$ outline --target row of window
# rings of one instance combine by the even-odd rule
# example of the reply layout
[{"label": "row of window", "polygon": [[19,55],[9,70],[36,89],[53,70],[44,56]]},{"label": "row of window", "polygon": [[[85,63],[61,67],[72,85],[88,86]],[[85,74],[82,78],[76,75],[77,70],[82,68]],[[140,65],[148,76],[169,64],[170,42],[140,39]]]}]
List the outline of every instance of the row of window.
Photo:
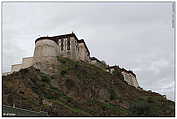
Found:
[{"label": "row of window", "polygon": [[[67,50],[70,50],[71,45],[70,42],[70,38],[67,38]],[[60,39],[61,41],[61,46],[60,44],[61,47],[61,51],[65,50],[64,49],[64,39]],[[76,47],[78,50],[79,51],[78,45],[76,40],[75,43],[76,41]],[[87,52],[87,57],[89,55]]]},{"label": "row of window", "polygon": [[[67,38],[67,50],[70,50],[70,38]],[[61,51],[65,50],[64,49],[64,42],[63,44],[64,40],[65,39],[61,39]]]}]

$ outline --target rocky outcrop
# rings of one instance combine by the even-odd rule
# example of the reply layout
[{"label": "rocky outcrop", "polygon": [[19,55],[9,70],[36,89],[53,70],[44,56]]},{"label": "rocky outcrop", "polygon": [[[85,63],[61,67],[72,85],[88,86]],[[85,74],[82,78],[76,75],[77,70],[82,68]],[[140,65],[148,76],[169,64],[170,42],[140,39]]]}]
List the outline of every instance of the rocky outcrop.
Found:
[{"label": "rocky outcrop", "polygon": [[[66,58],[57,57],[57,65],[49,64],[40,64],[42,71],[33,67],[30,67],[26,69],[22,69],[18,72],[15,72],[9,75],[3,77],[3,104],[11,106],[15,103],[16,107],[32,110],[37,112],[42,111],[48,112],[49,116],[131,116],[133,111],[138,112],[135,114],[144,113],[140,116],[154,115],[152,116],[174,116],[174,102],[170,101],[166,99],[162,95],[152,92],[145,91],[143,90],[139,90],[132,86],[127,84],[124,80],[122,74],[118,72],[114,74],[111,74],[105,71],[100,68],[90,64],[80,61],[77,62]],[[143,104],[139,108],[135,107],[137,101]],[[149,109],[148,105],[151,105],[152,109],[153,110]],[[143,108],[144,112],[140,112]],[[169,110],[168,112],[165,110]]]}]

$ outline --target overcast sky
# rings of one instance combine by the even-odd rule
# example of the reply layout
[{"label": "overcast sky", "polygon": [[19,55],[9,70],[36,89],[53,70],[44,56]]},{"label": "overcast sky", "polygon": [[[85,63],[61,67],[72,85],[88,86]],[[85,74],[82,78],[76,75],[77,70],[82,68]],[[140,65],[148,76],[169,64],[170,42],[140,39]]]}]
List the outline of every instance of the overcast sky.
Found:
[{"label": "overcast sky", "polygon": [[172,3],[102,3],[78,3],[40,2],[15,2],[7,2],[3,4],[3,16],[2,21],[3,29],[3,56],[2,71],[5,72],[10,71],[11,65],[21,63],[23,58],[33,56],[35,42],[34,44],[35,39],[41,36],[51,36],[74,32],[79,39],[84,39],[91,53],[91,56],[97,57],[98,59],[106,61],[107,64],[114,65],[116,64],[129,70],[132,70],[136,73],[139,84],[143,89],[150,90],[164,94],[170,99],[174,100],[175,85],[174,68],[174,29],[172,25],[173,10]]}]

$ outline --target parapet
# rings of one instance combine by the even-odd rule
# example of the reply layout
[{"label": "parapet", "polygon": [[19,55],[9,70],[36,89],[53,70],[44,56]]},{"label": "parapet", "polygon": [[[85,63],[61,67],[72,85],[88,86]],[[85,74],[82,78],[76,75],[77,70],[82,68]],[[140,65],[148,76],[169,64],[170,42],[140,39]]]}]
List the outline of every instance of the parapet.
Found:
[{"label": "parapet", "polygon": [[74,33],[69,33],[71,34],[58,35],[59,36],[47,37],[49,36],[37,38],[35,41],[35,43],[41,40],[42,40],[46,39],[51,40],[57,43],[58,45],[58,40],[63,38],[74,37],[75,37],[76,40],[78,40],[78,39]]},{"label": "parapet", "polygon": [[27,68],[33,65],[33,57],[26,57],[28,58],[23,58],[22,64],[22,68]]}]

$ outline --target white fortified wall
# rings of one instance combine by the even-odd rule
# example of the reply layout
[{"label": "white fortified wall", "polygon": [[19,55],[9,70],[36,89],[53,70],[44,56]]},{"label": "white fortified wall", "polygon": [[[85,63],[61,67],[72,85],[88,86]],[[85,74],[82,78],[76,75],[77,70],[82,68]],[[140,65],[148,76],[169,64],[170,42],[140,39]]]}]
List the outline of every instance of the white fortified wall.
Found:
[{"label": "white fortified wall", "polygon": [[130,85],[131,85],[137,88],[139,86],[135,76],[130,73],[123,71],[122,70],[123,77],[124,75],[124,80]]},{"label": "white fortified wall", "polygon": [[89,55],[85,46],[84,43],[79,43],[79,59],[83,61],[89,61]]},{"label": "white fortified wall", "polygon": [[6,76],[11,74],[11,72],[5,72],[1,74],[3,75],[1,76]]},{"label": "white fortified wall", "polygon": [[13,72],[17,72],[21,70],[22,69],[28,68],[29,67],[33,65],[33,57],[26,57],[28,58],[23,58],[22,63],[23,64],[16,64],[11,66],[11,74]]},{"label": "white fortified wall", "polygon": [[11,72],[18,72],[21,68],[22,70],[22,64],[14,64],[16,65],[12,65],[11,70]]},{"label": "white fortified wall", "polygon": [[133,84],[137,89],[139,86],[139,85],[137,80],[134,76],[133,83]]},{"label": "white fortified wall", "polygon": [[27,68],[33,65],[33,57],[26,57],[28,58],[23,58],[22,64],[22,68]]}]

